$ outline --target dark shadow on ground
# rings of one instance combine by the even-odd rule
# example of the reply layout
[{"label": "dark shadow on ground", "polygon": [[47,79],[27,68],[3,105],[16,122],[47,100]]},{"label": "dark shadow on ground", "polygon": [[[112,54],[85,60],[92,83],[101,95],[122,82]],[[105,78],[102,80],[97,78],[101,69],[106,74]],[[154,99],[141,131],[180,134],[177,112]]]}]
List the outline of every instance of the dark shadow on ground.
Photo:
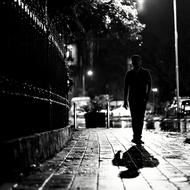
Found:
[{"label": "dark shadow on ground", "polygon": [[130,149],[123,153],[120,151],[118,151],[115,155],[113,160],[112,161],[113,165],[118,166],[123,166],[129,169],[120,172],[119,175],[120,178],[134,178],[138,176],[139,174],[139,169],[146,167],[156,167],[159,163],[158,159],[154,158],[143,146],[132,146]]}]

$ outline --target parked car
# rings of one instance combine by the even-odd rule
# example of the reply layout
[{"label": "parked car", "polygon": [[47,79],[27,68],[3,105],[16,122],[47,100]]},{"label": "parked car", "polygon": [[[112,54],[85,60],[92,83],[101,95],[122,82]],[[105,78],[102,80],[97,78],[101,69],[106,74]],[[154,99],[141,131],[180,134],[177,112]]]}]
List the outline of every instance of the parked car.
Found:
[{"label": "parked car", "polygon": [[110,102],[110,104],[111,112],[110,110],[111,119],[114,120],[127,120],[131,118],[130,109],[128,108],[129,109],[125,109],[123,106],[123,101],[114,101]]},{"label": "parked car", "polygon": [[112,110],[118,108],[124,104],[123,100],[112,100],[110,103],[110,110]]},{"label": "parked car", "polygon": [[114,117],[119,117],[117,118],[126,117],[131,117],[130,110],[128,109],[126,109],[122,106],[121,106],[117,108],[112,110],[111,112],[111,116]]},{"label": "parked car", "polygon": [[190,116],[190,98],[189,100],[185,100],[183,101],[181,106],[182,108],[182,116]]},{"label": "parked car", "polygon": [[82,118],[84,118],[84,115],[86,112],[84,108],[84,107],[88,105],[90,101],[90,97],[86,96],[88,97],[73,97],[71,100],[71,105],[70,114],[73,118],[74,114],[74,103],[76,106],[76,113],[77,117]]},{"label": "parked car", "polygon": [[[190,97],[180,97],[179,100],[179,112],[178,114],[183,117],[184,116],[190,116]],[[177,115],[177,100],[175,97],[171,103],[170,105],[165,108],[166,117],[176,117]]]}]

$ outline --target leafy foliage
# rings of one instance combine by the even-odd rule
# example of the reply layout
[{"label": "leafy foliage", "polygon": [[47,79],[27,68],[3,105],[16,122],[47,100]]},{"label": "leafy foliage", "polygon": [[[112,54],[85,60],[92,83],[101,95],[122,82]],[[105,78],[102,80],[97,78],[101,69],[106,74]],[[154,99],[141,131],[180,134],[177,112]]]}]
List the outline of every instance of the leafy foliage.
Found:
[{"label": "leafy foliage", "polygon": [[56,28],[63,36],[68,42],[80,40],[80,39],[89,34],[98,37],[127,38],[127,39],[136,40],[140,38],[140,33],[143,29],[144,25],[139,22],[138,18],[138,14],[136,9],[136,5],[133,0],[68,0],[60,1],[62,0],[57,0],[57,2],[53,4],[49,3],[49,12],[51,23],[55,24]]},{"label": "leafy foliage", "polygon": [[92,98],[88,105],[84,106],[83,109],[87,112],[98,112],[103,109],[106,109],[107,107],[108,102],[109,100],[109,96],[107,95],[101,95],[97,96],[94,96],[96,97]]}]

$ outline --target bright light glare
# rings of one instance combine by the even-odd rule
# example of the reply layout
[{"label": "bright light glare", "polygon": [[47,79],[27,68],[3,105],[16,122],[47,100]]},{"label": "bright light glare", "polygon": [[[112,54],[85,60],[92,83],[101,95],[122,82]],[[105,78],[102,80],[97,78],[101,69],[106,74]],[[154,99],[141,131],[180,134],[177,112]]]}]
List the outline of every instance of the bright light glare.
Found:
[{"label": "bright light glare", "polygon": [[156,88],[152,88],[152,92],[153,92],[157,93],[158,91],[158,89]]},{"label": "bright light glare", "polygon": [[94,71],[91,70],[87,71],[87,75],[90,76],[94,75],[93,74],[93,72]]},{"label": "bright light glare", "polygon": [[144,9],[144,0],[137,0],[138,4],[138,8],[140,11]]}]

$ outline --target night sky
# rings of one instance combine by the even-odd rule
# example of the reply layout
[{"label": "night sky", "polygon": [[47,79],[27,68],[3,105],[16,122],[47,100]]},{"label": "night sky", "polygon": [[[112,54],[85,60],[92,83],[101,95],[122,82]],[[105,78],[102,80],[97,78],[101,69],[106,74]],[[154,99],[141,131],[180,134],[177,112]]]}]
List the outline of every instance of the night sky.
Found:
[{"label": "night sky", "polygon": [[146,27],[145,31],[148,31],[152,33],[158,37],[159,39],[163,39],[163,37],[165,38],[171,31],[172,33],[173,19],[172,4],[172,0],[144,0],[144,4],[143,9],[139,10],[139,16],[142,23],[146,24]]},{"label": "night sky", "polygon": [[[174,96],[175,86],[175,65],[174,42],[174,28],[173,5],[173,0],[144,0],[143,8],[139,10],[139,18],[142,23],[146,24],[146,27],[142,34],[143,34],[143,44],[142,48],[144,51],[144,55],[148,57],[144,61],[149,61],[148,65],[152,71],[153,77],[153,86],[157,86],[160,90],[162,99],[170,99]],[[190,74],[190,58],[189,54],[190,50],[190,16],[189,12],[190,8],[190,0],[177,0],[177,12],[178,26],[179,60],[180,89],[180,96],[190,96]]]},{"label": "night sky", "polygon": [[[170,36],[170,35],[174,35],[173,32],[173,0],[144,0],[144,5],[142,10],[139,10],[139,16],[142,23],[146,24],[146,32],[147,30],[155,35],[160,40],[164,40]],[[189,12],[190,8],[190,1],[188,0],[177,0],[177,6],[178,26],[178,30],[179,36],[190,28],[190,16]]]}]

